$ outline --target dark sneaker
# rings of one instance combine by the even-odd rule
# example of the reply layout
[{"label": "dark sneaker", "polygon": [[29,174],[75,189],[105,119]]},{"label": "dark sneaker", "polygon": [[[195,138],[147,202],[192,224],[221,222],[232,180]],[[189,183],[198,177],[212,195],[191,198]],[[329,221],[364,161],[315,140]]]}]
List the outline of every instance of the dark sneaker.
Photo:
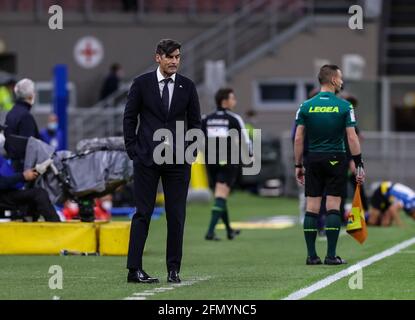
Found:
[{"label": "dark sneaker", "polygon": [[347,264],[347,261],[342,259],[341,257],[337,256],[335,257],[326,257],[324,261],[324,264],[327,265],[336,265]]},{"label": "dark sneaker", "polygon": [[235,237],[236,236],[240,234],[241,232],[241,230],[237,229],[230,229],[232,230],[228,233],[227,234],[227,238],[230,240],[234,239]]},{"label": "dark sneaker", "polygon": [[321,265],[322,263],[321,258],[317,256],[313,257],[308,256],[306,261],[306,265]]},{"label": "dark sneaker", "polygon": [[222,239],[218,238],[215,234],[208,234],[205,236],[205,240],[215,241],[219,241]]}]

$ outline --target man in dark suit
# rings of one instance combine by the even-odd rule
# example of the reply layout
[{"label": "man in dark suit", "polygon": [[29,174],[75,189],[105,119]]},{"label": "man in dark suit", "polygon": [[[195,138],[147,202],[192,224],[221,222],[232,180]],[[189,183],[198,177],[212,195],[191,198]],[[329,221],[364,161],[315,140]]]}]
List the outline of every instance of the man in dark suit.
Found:
[{"label": "man in dark suit", "polygon": [[16,97],[16,102],[11,111],[7,113],[5,124],[6,124],[5,135],[6,140],[5,144],[5,148],[7,155],[12,161],[12,165],[16,172],[23,172],[24,161],[25,157],[25,144],[16,142],[19,141],[15,136],[25,137],[27,138],[32,137],[40,139],[38,127],[34,118],[30,112],[35,100],[35,86],[32,80],[28,79],[21,79],[16,85],[14,89]]},{"label": "man in dark suit", "polygon": [[[159,65],[156,71],[144,74],[135,79],[130,89],[125,109],[123,125],[126,150],[129,156],[134,161],[134,188],[136,204],[136,212],[132,219],[127,266],[129,270],[127,282],[148,283],[158,282],[158,279],[150,276],[143,270],[142,257],[152,213],[154,208],[158,184],[161,177],[163,184],[168,232],[167,237],[167,251],[166,255],[168,275],[168,282],[180,283],[179,273],[181,264],[187,193],[190,179],[190,164],[177,161],[178,153],[186,150],[176,148],[176,144],[187,146],[183,137],[179,138],[183,141],[176,141],[176,125],[183,123],[185,130],[200,129],[201,125],[200,107],[196,87],[191,80],[177,73],[180,62],[180,43],[168,39],[159,41],[156,51],[156,60]],[[173,149],[174,158],[172,163],[159,164],[153,156],[155,149],[161,143]],[[154,133],[160,129],[167,129],[172,133],[173,141],[165,139],[160,142],[153,138]],[[138,129],[138,116],[140,120]]]}]

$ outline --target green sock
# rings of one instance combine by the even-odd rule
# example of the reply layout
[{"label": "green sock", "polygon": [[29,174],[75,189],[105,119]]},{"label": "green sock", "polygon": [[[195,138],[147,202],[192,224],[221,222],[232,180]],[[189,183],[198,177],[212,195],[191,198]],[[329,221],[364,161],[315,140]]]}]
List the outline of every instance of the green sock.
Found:
[{"label": "green sock", "polygon": [[208,231],[208,235],[213,235],[215,227],[218,221],[221,217],[224,211],[226,211],[226,200],[222,198],[215,198],[215,202],[212,208],[212,215]]},{"label": "green sock", "polygon": [[308,256],[313,257],[317,256],[316,250],[315,247],[315,243],[317,235],[318,214],[312,213],[307,211],[304,218],[304,222],[303,226],[305,239],[307,247]]},{"label": "green sock", "polygon": [[228,233],[230,233],[232,229],[231,230],[230,224],[228,210],[225,210],[222,214],[222,219],[225,225],[227,232]]},{"label": "green sock", "polygon": [[228,233],[231,231],[230,223],[228,211],[226,199],[220,198],[218,199],[223,199],[224,212],[223,210],[221,217],[225,225],[226,229]]},{"label": "green sock", "polygon": [[326,229],[325,227],[327,239],[327,256],[330,257],[336,257],[336,248],[340,230],[341,228],[341,219],[340,212],[337,210],[330,210],[327,212]]}]

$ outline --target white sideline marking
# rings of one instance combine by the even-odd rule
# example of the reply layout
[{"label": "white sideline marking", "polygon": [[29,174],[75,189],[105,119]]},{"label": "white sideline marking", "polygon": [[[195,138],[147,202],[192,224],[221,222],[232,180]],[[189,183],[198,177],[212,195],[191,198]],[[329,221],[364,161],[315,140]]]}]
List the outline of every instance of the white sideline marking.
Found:
[{"label": "white sideline marking", "polygon": [[139,293],[133,293],[133,296],[151,296],[155,294],[154,292],[143,292]]},{"label": "white sideline marking", "polygon": [[415,237],[398,244],[386,250],[371,257],[361,261],[352,266],[333,275],[327,277],[319,281],[308,287],[299,290],[291,294],[282,300],[298,300],[303,298],[319,290],[328,286],[336,281],[341,279],[350,275],[358,270],[370,265],[387,257],[395,254],[403,249],[415,244]]},{"label": "white sideline marking", "polygon": [[123,300],[144,300],[147,298],[143,297],[137,297],[139,296],[135,297],[128,297]]},{"label": "white sideline marking", "polygon": [[189,280],[180,282],[182,283],[176,284],[172,284],[171,286],[167,287],[159,287],[152,289],[146,290],[142,292],[137,292],[132,294],[131,296],[124,298],[124,300],[146,300],[148,296],[153,296],[158,293],[162,293],[168,291],[173,290],[176,288],[184,286],[189,286],[201,281],[204,281],[210,279],[210,277],[199,277]]}]

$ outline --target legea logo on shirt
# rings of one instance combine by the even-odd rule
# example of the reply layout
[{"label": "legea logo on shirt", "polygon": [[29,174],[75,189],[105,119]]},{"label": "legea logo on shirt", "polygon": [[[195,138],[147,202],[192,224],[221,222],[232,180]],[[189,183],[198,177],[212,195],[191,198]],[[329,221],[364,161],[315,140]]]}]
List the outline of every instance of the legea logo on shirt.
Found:
[{"label": "legea logo on shirt", "polygon": [[309,113],[338,113],[339,111],[339,107],[337,106],[311,106],[309,109]]}]

